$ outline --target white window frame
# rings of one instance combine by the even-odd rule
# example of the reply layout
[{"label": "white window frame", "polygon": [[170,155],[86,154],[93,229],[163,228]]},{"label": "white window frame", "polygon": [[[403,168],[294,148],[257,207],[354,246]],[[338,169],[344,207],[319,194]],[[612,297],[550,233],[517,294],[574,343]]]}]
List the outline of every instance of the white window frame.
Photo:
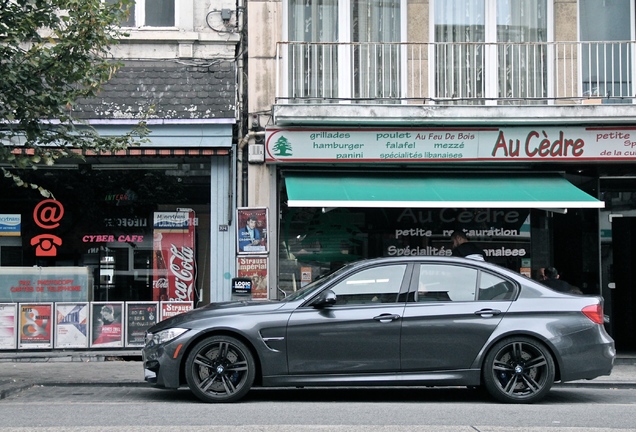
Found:
[{"label": "white window frame", "polygon": [[[434,55],[435,29],[435,1],[431,0],[429,4],[429,41],[431,42],[429,46],[429,58],[434,60],[429,62],[429,80],[428,85],[429,91],[429,95],[436,97],[435,88],[436,59]],[[497,42],[496,38],[497,20],[496,14],[497,10],[497,0],[483,0],[485,4],[485,9],[484,13],[485,21],[485,42],[490,43]],[[490,68],[483,73],[486,78],[485,85],[485,97],[492,99],[486,101],[486,105],[496,105],[498,101],[494,100],[498,95],[498,90],[497,73],[489,73]],[[554,42],[554,0],[547,0],[547,42]],[[496,46],[490,45],[485,52],[485,64],[491,67],[498,67]],[[553,95],[554,83],[554,74],[549,72],[547,75],[548,83],[548,96]],[[554,57],[549,50],[548,59],[548,71],[554,70]]]},{"label": "white window frame", "polygon": [[[128,27],[126,28],[144,29],[155,30],[168,29],[172,30],[178,28],[178,24],[180,21],[180,10],[183,6],[181,0],[174,0],[174,24],[171,26],[145,26],[145,16],[146,2],[152,2],[152,0],[134,0],[135,23],[133,27]],[[185,3],[189,3],[190,9],[192,6],[191,2],[182,2]]]},{"label": "white window frame", "polygon": [[[338,41],[345,44],[351,42],[351,4],[349,0],[338,0]],[[352,103],[348,99],[352,98],[353,90],[351,85],[353,73],[351,63],[347,61],[339,61],[338,68],[339,84],[337,97],[346,100],[340,103]],[[402,62],[400,72],[400,86],[402,98],[406,98],[408,89],[407,78],[407,56],[406,45],[401,48],[401,56]],[[401,22],[400,41],[406,43],[408,35],[408,25],[407,16],[408,0],[400,0],[400,18]],[[281,81],[283,97],[289,97],[289,74],[287,73],[289,65],[288,59],[284,54],[282,60],[283,64]],[[289,4],[288,0],[284,0],[282,7],[283,14],[282,25],[282,41],[289,41],[288,23],[290,18],[289,11]],[[352,45],[343,45],[338,47],[338,58],[343,59],[349,59],[351,55]],[[278,77],[275,81],[279,82]]]}]

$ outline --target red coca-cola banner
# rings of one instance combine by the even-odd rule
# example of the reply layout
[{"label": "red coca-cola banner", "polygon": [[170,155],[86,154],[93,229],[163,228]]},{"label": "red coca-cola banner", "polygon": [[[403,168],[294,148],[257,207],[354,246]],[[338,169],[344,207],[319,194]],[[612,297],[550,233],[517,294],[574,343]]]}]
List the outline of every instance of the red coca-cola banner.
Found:
[{"label": "red coca-cola banner", "polygon": [[176,212],[154,212],[153,262],[153,301],[193,301],[196,281],[195,240],[195,213],[191,211],[180,211]]}]

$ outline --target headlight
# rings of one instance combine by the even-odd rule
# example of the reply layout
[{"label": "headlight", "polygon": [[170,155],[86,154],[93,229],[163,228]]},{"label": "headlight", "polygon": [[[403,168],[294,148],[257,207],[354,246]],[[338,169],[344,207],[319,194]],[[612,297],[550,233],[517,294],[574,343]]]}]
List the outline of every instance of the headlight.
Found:
[{"label": "headlight", "polygon": [[176,338],[187,331],[189,329],[179,328],[171,328],[169,329],[163,330],[153,334],[149,333],[146,336],[146,343],[152,342],[156,345],[165,343]]}]

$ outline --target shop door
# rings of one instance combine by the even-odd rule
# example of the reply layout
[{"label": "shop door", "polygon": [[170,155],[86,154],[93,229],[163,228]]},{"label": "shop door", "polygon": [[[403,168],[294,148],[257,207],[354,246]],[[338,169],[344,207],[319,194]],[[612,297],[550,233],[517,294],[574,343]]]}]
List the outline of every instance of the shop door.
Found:
[{"label": "shop door", "polygon": [[612,336],[615,340],[617,349],[623,351],[631,351],[636,350],[636,319],[634,315],[636,308],[636,218],[632,217],[616,217],[612,221],[613,269],[612,273],[615,287],[612,291],[611,301],[612,309],[611,324]]}]

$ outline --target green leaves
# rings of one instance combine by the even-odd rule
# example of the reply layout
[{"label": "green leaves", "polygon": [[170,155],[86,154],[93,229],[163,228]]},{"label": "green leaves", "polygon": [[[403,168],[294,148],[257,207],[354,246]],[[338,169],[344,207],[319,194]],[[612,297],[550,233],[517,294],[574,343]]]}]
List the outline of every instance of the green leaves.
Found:
[{"label": "green leaves", "polygon": [[[124,35],[116,25],[126,17],[133,0],[0,0],[0,163],[11,168],[23,168],[54,164],[59,158],[81,156],[81,152],[74,152],[69,149],[89,150],[98,153],[121,150],[141,142],[147,131],[142,124],[124,136],[102,137],[92,128],[73,116],[72,107],[79,99],[95,97],[121,64],[112,59],[110,50]],[[15,183],[24,186],[12,174]],[[1,168],[7,178],[8,170]]]}]

